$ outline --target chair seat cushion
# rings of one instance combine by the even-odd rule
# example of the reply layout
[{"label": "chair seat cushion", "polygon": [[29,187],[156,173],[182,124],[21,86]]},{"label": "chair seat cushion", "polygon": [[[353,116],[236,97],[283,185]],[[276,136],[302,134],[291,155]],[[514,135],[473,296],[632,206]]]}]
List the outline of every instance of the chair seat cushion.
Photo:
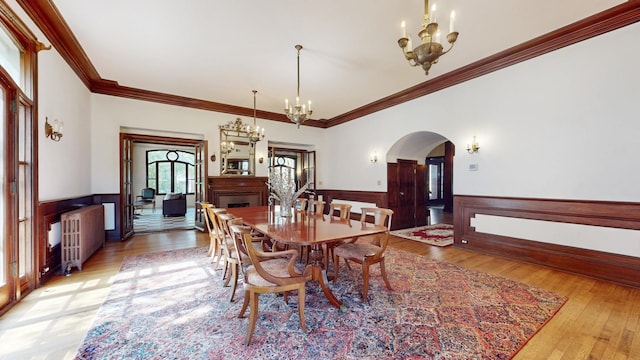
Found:
[{"label": "chair seat cushion", "polygon": [[[288,265],[290,260],[283,258],[281,259],[276,259],[261,261],[260,264],[263,268],[266,271],[270,274],[277,277],[291,277],[288,271]],[[250,266],[245,270],[246,283],[257,286],[278,286],[276,284],[269,282],[259,275],[257,271],[254,266]]]},{"label": "chair seat cushion", "polygon": [[364,259],[365,256],[372,256],[379,252],[381,249],[380,247],[370,243],[366,243],[349,243],[343,244],[334,248],[334,254],[338,256],[343,258],[354,259]]}]

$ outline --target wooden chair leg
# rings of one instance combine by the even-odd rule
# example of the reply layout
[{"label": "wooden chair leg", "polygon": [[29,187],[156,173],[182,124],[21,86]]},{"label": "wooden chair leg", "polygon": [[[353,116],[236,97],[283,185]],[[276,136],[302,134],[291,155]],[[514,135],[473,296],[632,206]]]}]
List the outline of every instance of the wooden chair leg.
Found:
[{"label": "wooden chair leg", "polygon": [[369,285],[369,266],[366,262],[364,263],[363,264],[363,293],[362,291],[363,298],[363,302],[367,302],[368,289]]},{"label": "wooden chair leg", "polygon": [[[339,257],[335,255],[334,254],[333,261],[334,269],[333,280],[334,284],[336,283],[338,276],[339,261]],[[347,262],[347,260],[344,261]]]},{"label": "wooden chair leg", "polygon": [[298,294],[299,300],[298,304],[299,310],[300,324],[302,329],[305,333],[307,332],[305,316],[304,312],[305,304],[305,286],[303,283],[302,285],[298,290]]},{"label": "wooden chair leg", "polygon": [[249,345],[254,331],[258,316],[257,317],[259,294],[257,293],[251,292],[250,297],[251,297],[250,302],[250,314],[249,318],[250,318],[249,328],[247,334],[245,345]]},{"label": "wooden chair leg", "polygon": [[386,272],[385,264],[385,260],[384,258],[380,261],[381,273],[382,277],[388,290],[393,290],[387,277]]},{"label": "wooden chair leg", "polygon": [[231,276],[232,286],[231,291],[230,302],[233,302],[238,280],[238,269],[239,265],[234,263],[233,265],[232,263]]},{"label": "wooden chair leg", "polygon": [[223,286],[225,287],[229,285],[230,278],[230,274],[229,269],[232,265],[229,261],[225,259],[224,264],[223,281],[224,279]]},{"label": "wooden chair leg", "polygon": [[245,312],[248,307],[250,299],[250,292],[245,290],[244,299],[242,307],[238,315],[238,318],[242,318],[243,317]]}]

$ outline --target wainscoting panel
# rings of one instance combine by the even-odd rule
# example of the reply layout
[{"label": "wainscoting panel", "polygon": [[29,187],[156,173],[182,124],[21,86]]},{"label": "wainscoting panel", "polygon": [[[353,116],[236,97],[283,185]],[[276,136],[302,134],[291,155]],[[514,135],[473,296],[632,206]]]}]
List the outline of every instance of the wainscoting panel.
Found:
[{"label": "wainscoting panel", "polygon": [[38,273],[37,287],[43,284],[47,281],[57,272],[61,270],[61,245],[55,241],[50,240],[51,237],[58,237],[61,235],[55,233],[59,224],[63,213],[91,205],[97,205],[106,203],[115,205],[109,207],[116,213],[108,215],[113,218],[112,229],[105,230],[105,235],[107,240],[120,240],[119,203],[120,194],[95,194],[93,195],[83,196],[74,198],[45,201],[39,203],[36,220],[37,221],[36,248],[36,270]]},{"label": "wainscoting panel", "polygon": [[[640,251],[640,203],[513,198],[484,197],[455,195],[454,200],[454,246],[540,265],[635,287],[640,287],[640,257],[635,255]],[[561,240],[562,236],[572,237],[585,236],[578,241],[574,238]]]}]

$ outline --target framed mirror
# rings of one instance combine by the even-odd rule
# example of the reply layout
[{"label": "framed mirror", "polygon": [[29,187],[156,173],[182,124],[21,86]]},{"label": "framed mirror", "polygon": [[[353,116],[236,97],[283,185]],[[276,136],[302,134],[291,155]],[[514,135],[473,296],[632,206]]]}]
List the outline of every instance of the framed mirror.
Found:
[{"label": "framed mirror", "polygon": [[224,176],[255,176],[255,142],[251,141],[249,130],[249,126],[244,124],[239,117],[236,120],[224,125],[220,126],[220,174]]}]

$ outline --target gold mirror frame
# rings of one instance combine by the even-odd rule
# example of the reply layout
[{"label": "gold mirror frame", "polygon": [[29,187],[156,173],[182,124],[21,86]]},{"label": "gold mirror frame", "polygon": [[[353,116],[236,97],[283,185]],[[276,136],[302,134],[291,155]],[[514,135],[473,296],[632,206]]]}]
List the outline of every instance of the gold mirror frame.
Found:
[{"label": "gold mirror frame", "polygon": [[220,126],[220,176],[255,176],[255,142],[251,141],[248,130],[249,126],[244,124],[240,118]]}]

